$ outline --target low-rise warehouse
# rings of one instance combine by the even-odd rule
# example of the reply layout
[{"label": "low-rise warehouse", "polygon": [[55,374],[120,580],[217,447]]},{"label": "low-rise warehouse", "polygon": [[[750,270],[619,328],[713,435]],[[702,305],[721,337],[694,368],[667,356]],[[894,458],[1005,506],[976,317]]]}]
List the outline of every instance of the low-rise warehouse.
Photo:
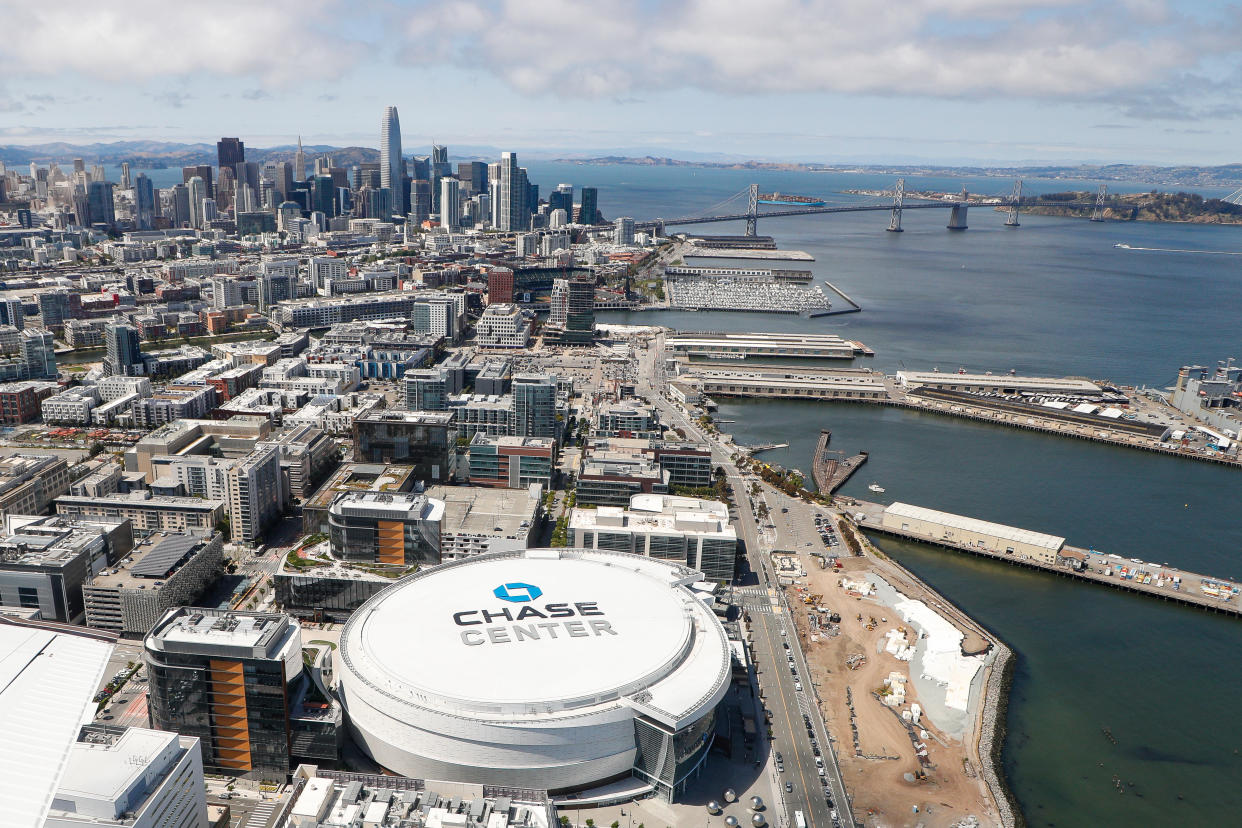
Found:
[{"label": "low-rise warehouse", "polygon": [[1054,565],[1065,542],[1064,538],[1019,528],[903,503],[894,503],[884,510],[881,525],[886,528],[922,536],[933,542],[946,542],[954,545],[971,547]]}]

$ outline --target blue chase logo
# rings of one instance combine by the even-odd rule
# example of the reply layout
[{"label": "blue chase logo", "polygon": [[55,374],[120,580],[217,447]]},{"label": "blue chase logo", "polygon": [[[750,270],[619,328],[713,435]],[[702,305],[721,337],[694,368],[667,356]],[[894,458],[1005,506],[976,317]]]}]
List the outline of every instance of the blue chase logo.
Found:
[{"label": "blue chase logo", "polygon": [[493,590],[494,596],[501,600],[516,603],[528,603],[536,600],[542,596],[542,591],[538,586],[520,582],[501,584]]}]

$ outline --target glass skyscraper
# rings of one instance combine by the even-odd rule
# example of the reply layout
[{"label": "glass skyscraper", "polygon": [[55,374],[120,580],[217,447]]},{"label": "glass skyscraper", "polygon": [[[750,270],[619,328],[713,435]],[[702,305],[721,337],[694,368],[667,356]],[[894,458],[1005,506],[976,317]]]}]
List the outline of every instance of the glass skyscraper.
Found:
[{"label": "glass skyscraper", "polygon": [[406,212],[404,179],[404,167],[402,157],[401,134],[398,112],[396,106],[388,106],[385,110],[381,125],[380,148],[380,165],[381,187],[387,187],[393,194],[393,207],[395,212],[402,215]]}]

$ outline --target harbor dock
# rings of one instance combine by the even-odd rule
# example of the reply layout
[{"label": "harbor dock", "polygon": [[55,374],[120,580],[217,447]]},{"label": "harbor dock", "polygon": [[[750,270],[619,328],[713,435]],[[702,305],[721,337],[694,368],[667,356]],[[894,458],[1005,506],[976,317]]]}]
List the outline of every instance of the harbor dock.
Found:
[{"label": "harbor dock", "polygon": [[847,340],[832,334],[733,333],[727,332],[679,332],[668,337],[666,343],[674,356],[723,358],[766,357],[816,359],[852,359],[858,356],[873,356],[874,352],[860,342]]},{"label": "harbor dock", "polygon": [[820,434],[812,461],[812,478],[818,491],[825,494],[830,494],[844,484],[868,459],[868,452],[861,452],[846,459],[841,452],[830,451],[828,447],[831,437],[831,431],[824,429]]},{"label": "harbor dock", "polygon": [[1064,538],[900,503],[886,505],[850,498],[839,498],[838,502],[862,530],[938,546],[1087,582],[1242,618],[1242,587],[1227,579],[1186,571],[1164,564],[1157,564],[1065,544]]},{"label": "harbor dock", "polygon": [[791,250],[759,249],[729,248],[707,248],[690,245],[685,250],[683,254],[684,259],[698,258],[739,259],[781,261],[793,261],[806,262],[815,261],[814,257],[805,251]]},{"label": "harbor dock", "polygon": [[[866,368],[834,368],[771,364],[727,364],[688,361],[693,356],[728,359],[728,345],[724,342],[708,346],[695,340],[704,335],[692,334],[669,337],[670,351],[678,361],[677,381],[715,399],[724,397],[861,402],[896,407],[1141,450],[1242,469],[1242,455],[1236,440],[1217,439],[1215,430],[1171,407],[1132,389],[1119,389],[1076,378],[1051,378],[935,373],[920,375],[900,372],[892,376]],[[732,358],[741,359],[752,354],[744,348]],[[682,338],[680,348],[671,344]]]}]

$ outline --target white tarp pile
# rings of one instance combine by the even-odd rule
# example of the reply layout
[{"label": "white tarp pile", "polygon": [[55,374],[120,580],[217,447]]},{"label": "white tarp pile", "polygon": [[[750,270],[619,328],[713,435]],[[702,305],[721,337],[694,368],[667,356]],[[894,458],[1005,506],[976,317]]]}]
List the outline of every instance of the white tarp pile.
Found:
[{"label": "white tarp pile", "polygon": [[964,656],[961,652],[961,643],[964,637],[955,627],[920,601],[906,599],[898,602],[894,608],[903,619],[921,629],[925,635],[926,651],[922,657],[921,670],[922,677],[946,687],[945,707],[967,712],[971,683],[985,662],[981,656]]},{"label": "white tarp pile", "polygon": [[896,629],[890,629],[886,635],[885,651],[895,656],[898,660],[910,662],[914,656],[915,648],[907,644],[906,634]]}]

